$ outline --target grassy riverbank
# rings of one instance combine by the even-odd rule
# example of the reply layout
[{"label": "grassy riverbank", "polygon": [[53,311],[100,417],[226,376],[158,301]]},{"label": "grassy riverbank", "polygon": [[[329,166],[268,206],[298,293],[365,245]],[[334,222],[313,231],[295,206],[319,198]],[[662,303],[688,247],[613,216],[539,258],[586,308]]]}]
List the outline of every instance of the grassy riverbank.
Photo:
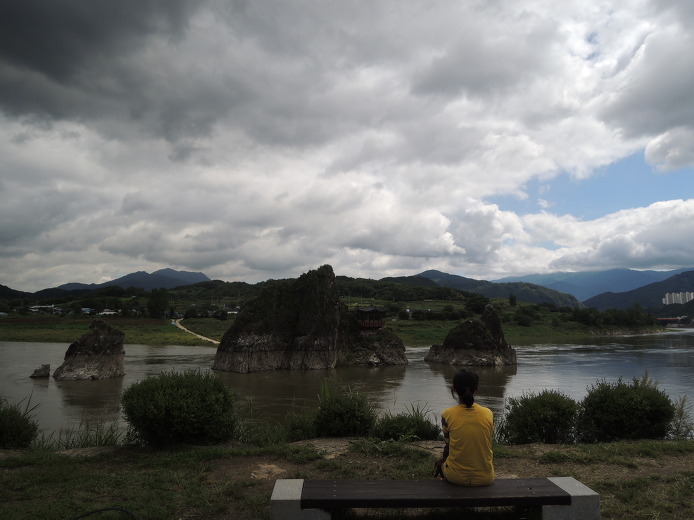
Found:
[{"label": "grassy riverbank", "polygon": [[[95,317],[59,317],[47,315],[39,316],[13,316],[0,319],[0,340],[5,341],[62,343],[70,344],[87,332]],[[160,346],[171,345],[196,346],[200,345],[209,346],[210,343],[195,337],[173,325],[170,320],[161,320],[145,318],[99,317],[112,326],[124,332],[126,343]],[[220,323],[227,323],[209,319]]]},{"label": "grassy riverbank", "polygon": [[[318,439],[298,443],[259,447],[238,444],[210,447],[182,447],[165,451],[134,447],[100,448],[62,452],[32,450],[20,453],[0,452],[0,518],[66,520],[99,508],[123,508],[139,519],[269,519],[269,497],[276,478],[426,479],[431,477],[432,464],[441,448],[441,441],[405,444],[364,439]],[[544,445],[496,446],[495,464],[498,477],[528,477],[573,476],[600,493],[602,519],[644,519],[675,520],[694,517],[694,441],[644,441],[589,445]],[[537,512],[481,511],[468,518],[538,518]],[[449,514],[416,511],[416,518],[455,518]],[[125,518],[123,513],[101,513],[98,518]],[[401,518],[404,514],[396,512],[391,518]]]},{"label": "grassy riverbank", "polygon": [[[95,317],[17,316],[0,318],[0,341],[71,343],[87,332]],[[103,317],[111,326],[124,331],[127,344],[202,346],[210,346],[209,342],[200,339],[172,325],[170,320],[161,320],[141,318]],[[530,326],[521,326],[511,323],[502,324],[506,338],[510,345],[527,345],[541,343],[555,343],[584,342],[595,336],[595,332],[588,327],[573,323],[553,325],[544,320]],[[392,320],[386,325],[399,335],[407,346],[428,346],[442,343],[446,335],[458,322],[449,320]],[[183,319],[182,324],[191,331],[219,342],[224,333],[233,323],[233,319],[222,321],[212,318]],[[659,328],[625,330],[620,332],[642,333],[665,332]],[[620,331],[603,330],[603,334]]]}]

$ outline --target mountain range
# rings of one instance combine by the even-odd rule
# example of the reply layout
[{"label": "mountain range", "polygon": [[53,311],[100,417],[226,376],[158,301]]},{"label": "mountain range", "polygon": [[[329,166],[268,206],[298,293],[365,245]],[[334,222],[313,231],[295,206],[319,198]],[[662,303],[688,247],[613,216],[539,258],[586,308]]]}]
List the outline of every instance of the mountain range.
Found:
[{"label": "mountain range", "polygon": [[662,299],[666,293],[690,292],[694,292],[694,270],[690,270],[670,277],[664,280],[646,285],[633,290],[619,293],[607,292],[597,295],[584,301],[584,304],[589,307],[593,307],[599,310],[604,310],[612,308],[626,309],[636,304],[640,305],[647,309],[655,309],[663,307]]},{"label": "mountain range", "polygon": [[[531,303],[550,303],[559,307],[566,306],[577,307],[581,304],[603,310],[610,308],[627,309],[637,303],[647,309],[659,309],[663,307],[662,298],[668,292],[694,291],[694,268],[667,271],[637,271],[629,269],[616,269],[591,272],[536,274],[519,277],[509,277],[491,281],[472,279],[435,270],[425,271],[417,275],[394,278],[384,278],[380,281],[400,282],[418,285],[440,286],[484,295],[490,298],[508,298],[512,293],[520,301]],[[200,272],[177,271],[167,268],[150,273],[138,271],[110,281],[98,284],[70,283],[32,293],[22,292],[0,285],[0,299],[37,298],[58,298],[68,295],[75,296],[88,293],[107,286],[136,287],[149,291],[160,288],[173,289],[177,287],[212,281],[209,277]]]},{"label": "mountain range", "polygon": [[109,286],[119,286],[125,288],[132,287],[136,287],[148,290],[163,288],[170,289],[185,285],[189,285],[201,282],[210,281],[212,280],[201,272],[197,272],[177,271],[169,268],[165,268],[152,273],[148,273],[144,271],[138,271],[110,281],[99,284],[68,283],[57,287],[57,289],[69,291],[82,290],[93,290]]},{"label": "mountain range", "polygon": [[524,276],[508,277],[492,280],[497,283],[516,282],[528,282],[573,295],[580,300],[584,302],[590,298],[606,292],[619,293],[630,291],[653,283],[660,282],[681,273],[694,270],[694,267],[665,271],[659,271],[649,270],[641,271],[630,269],[614,269],[598,271],[576,272],[560,272],[545,274],[532,274]]},{"label": "mountain range", "polygon": [[57,287],[44,289],[34,293],[30,293],[14,290],[0,284],[0,298],[11,299],[34,297],[38,299],[45,298],[58,298],[67,294],[74,295],[91,292],[109,286],[119,286],[123,288],[137,287],[148,291],[161,288],[171,289],[181,286],[189,285],[201,282],[211,281],[211,279],[201,272],[178,271],[168,268],[149,273],[142,271],[135,272],[113,280],[98,284],[94,283],[88,284],[74,282],[61,285]]},{"label": "mountain range", "polygon": [[429,270],[416,275],[430,280],[441,286],[469,292],[482,294],[490,298],[508,298],[512,293],[520,301],[531,303],[550,303],[560,307],[580,307],[580,302],[572,295],[548,288],[541,285],[523,281],[511,282],[493,282],[482,280],[478,280],[441,272],[436,270]]}]

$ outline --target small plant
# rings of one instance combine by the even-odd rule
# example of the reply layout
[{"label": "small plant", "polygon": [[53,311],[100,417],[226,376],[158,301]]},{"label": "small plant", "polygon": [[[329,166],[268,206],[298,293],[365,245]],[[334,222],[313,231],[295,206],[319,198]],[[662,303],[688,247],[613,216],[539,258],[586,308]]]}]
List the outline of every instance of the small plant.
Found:
[{"label": "small plant", "polygon": [[517,398],[509,398],[506,407],[506,414],[504,418],[497,426],[497,438],[501,441],[511,444],[522,444],[538,442],[547,444],[570,443],[574,441],[575,420],[579,406],[573,399],[554,390],[544,390],[538,394],[530,393]]},{"label": "small plant", "polygon": [[376,413],[366,394],[355,391],[346,385],[340,385],[332,381],[324,380],[322,384],[319,399],[319,406],[314,419],[314,425],[317,436],[323,437],[365,436],[370,432],[376,420]]},{"label": "small plant", "polygon": [[22,400],[20,403],[9,405],[5,399],[0,399],[0,448],[5,449],[19,449],[28,448],[38,435],[38,425],[33,419],[31,413],[39,405],[31,406],[31,398],[27,398],[23,411],[21,406]]},{"label": "small plant", "polygon": [[62,450],[78,448],[114,446],[123,445],[127,434],[127,430],[116,423],[108,423],[104,421],[92,422],[82,421],[77,428],[73,427],[62,428],[56,432],[52,432],[47,436],[42,432],[41,438],[35,442],[35,446],[40,448]]},{"label": "small plant", "polygon": [[286,433],[286,441],[291,442],[314,438],[317,436],[315,423],[316,417],[316,410],[293,410],[285,416],[284,428]]},{"label": "small plant", "polygon": [[630,384],[624,382],[621,378],[615,383],[600,381],[588,389],[588,393],[581,404],[577,426],[579,438],[586,442],[608,442],[625,439],[664,439],[668,433],[675,414],[675,407],[668,396],[656,387],[656,383],[646,376],[640,379],[634,378]]},{"label": "small plant", "polygon": [[219,378],[212,373],[202,373],[198,371],[179,373],[172,371],[148,378],[132,385],[125,390],[121,399],[124,415],[140,439],[155,446],[162,446],[179,443],[202,444],[215,444],[230,440],[234,434],[237,423],[237,417],[235,411],[235,397]]},{"label": "small plant", "polygon": [[422,408],[418,405],[409,405],[405,411],[398,414],[394,414],[387,412],[382,416],[377,419],[372,432],[372,436],[385,441],[389,440],[400,441],[423,440],[434,440],[438,439],[441,433],[441,429],[436,423],[431,421],[428,417],[430,410],[427,408]]},{"label": "small plant", "polygon": [[673,439],[683,440],[687,439],[691,439],[694,434],[694,422],[692,421],[691,410],[691,405],[688,400],[688,396],[680,396],[674,405],[675,409],[674,416],[670,428],[669,437]]}]

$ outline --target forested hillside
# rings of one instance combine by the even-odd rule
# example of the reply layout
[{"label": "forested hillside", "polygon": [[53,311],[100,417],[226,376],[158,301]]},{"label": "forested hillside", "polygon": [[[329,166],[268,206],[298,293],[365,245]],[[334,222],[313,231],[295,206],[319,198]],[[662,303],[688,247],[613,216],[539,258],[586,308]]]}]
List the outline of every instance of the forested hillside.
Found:
[{"label": "forested hillside", "polygon": [[653,283],[628,292],[618,293],[607,292],[589,299],[583,303],[587,306],[602,310],[613,308],[625,310],[635,305],[639,305],[658,314],[663,307],[662,299],[666,293],[689,291],[694,291],[694,271],[688,271],[669,278],[660,282]]}]

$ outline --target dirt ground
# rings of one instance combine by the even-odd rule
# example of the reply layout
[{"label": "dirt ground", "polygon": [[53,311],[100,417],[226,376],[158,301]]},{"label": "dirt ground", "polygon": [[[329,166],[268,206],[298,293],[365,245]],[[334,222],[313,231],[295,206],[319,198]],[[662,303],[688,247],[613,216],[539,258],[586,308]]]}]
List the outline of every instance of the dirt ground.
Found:
[{"label": "dirt ground", "polygon": [[[590,486],[594,483],[616,483],[640,478],[666,477],[694,471],[694,453],[689,453],[655,458],[643,457],[633,457],[620,463],[592,461],[588,463],[563,462],[546,462],[541,456],[558,449],[550,445],[533,444],[506,448],[512,455],[495,458],[495,472],[497,478],[537,478],[557,476],[571,476]],[[219,467],[216,477],[222,479],[232,478],[240,472],[245,473],[258,483],[257,492],[270,494],[276,478],[326,478],[325,474],[320,468],[320,463],[300,464],[269,458],[265,459],[261,457],[235,461],[233,466]],[[377,460],[348,450],[354,439],[315,439],[296,443],[313,445],[321,454],[324,461],[334,460],[342,464],[354,464],[362,467],[373,465],[374,475],[377,470],[377,464],[384,464],[384,459]],[[443,441],[423,441],[410,444],[439,456],[443,447]],[[563,446],[560,451],[564,453],[573,448]],[[621,517],[607,514],[606,518],[619,518]],[[236,518],[245,518],[242,513]],[[694,518],[693,510],[689,518]],[[604,496],[601,500],[609,499]]]},{"label": "dirt ground", "polygon": [[[562,462],[558,463],[539,462],[538,458],[547,452],[556,450],[555,446],[544,444],[531,444],[508,448],[512,451],[516,451],[523,456],[516,457],[495,458],[495,477],[500,478],[528,478],[569,475],[575,476],[578,480],[607,480],[627,478],[636,478],[642,475],[667,475],[684,471],[694,471],[694,455],[690,454],[655,458],[639,457],[627,465],[603,464],[583,464]],[[301,441],[295,444],[312,444],[327,460],[342,456],[348,456],[349,447],[353,439],[341,438],[332,438]],[[437,458],[443,451],[444,441],[420,441],[409,444],[434,454]],[[256,478],[263,478],[260,472]]]},{"label": "dirt ground", "polygon": [[[229,505],[233,510],[233,518],[240,520],[269,518],[269,498],[276,479],[285,478],[341,478],[327,475],[335,468],[359,468],[361,474],[378,476],[379,466],[397,464],[396,459],[369,456],[349,449],[356,439],[344,438],[330,438],[301,441],[296,445],[312,445],[320,454],[320,459],[304,462],[297,462],[272,455],[234,456],[211,461],[211,471],[204,476],[210,485],[227,485],[231,482],[237,483],[239,488],[238,495],[230,499]],[[581,461],[581,451],[579,447],[556,446],[540,444],[504,447],[504,453],[495,458],[495,470],[497,478],[523,478],[565,476],[573,476],[590,487],[601,486],[607,490],[612,485],[640,478],[651,479],[660,477],[664,480],[675,475],[691,475],[694,470],[694,451],[669,455],[659,455],[655,458],[639,456],[595,462],[595,456],[587,463],[573,462],[571,455],[575,452],[575,459]],[[443,441],[421,441],[410,445],[439,457],[443,447]],[[85,456],[101,454],[115,448],[86,448],[62,452],[69,456]],[[609,511],[609,497],[601,493],[601,511],[604,503]],[[230,509],[209,518],[229,518]],[[609,513],[603,518],[621,518],[620,514]],[[680,518],[682,510],[675,516],[664,515],[663,518]],[[12,452],[0,452],[0,457],[12,456]],[[560,454],[554,463],[551,455]],[[685,506],[685,511],[691,511],[690,506]]]}]

